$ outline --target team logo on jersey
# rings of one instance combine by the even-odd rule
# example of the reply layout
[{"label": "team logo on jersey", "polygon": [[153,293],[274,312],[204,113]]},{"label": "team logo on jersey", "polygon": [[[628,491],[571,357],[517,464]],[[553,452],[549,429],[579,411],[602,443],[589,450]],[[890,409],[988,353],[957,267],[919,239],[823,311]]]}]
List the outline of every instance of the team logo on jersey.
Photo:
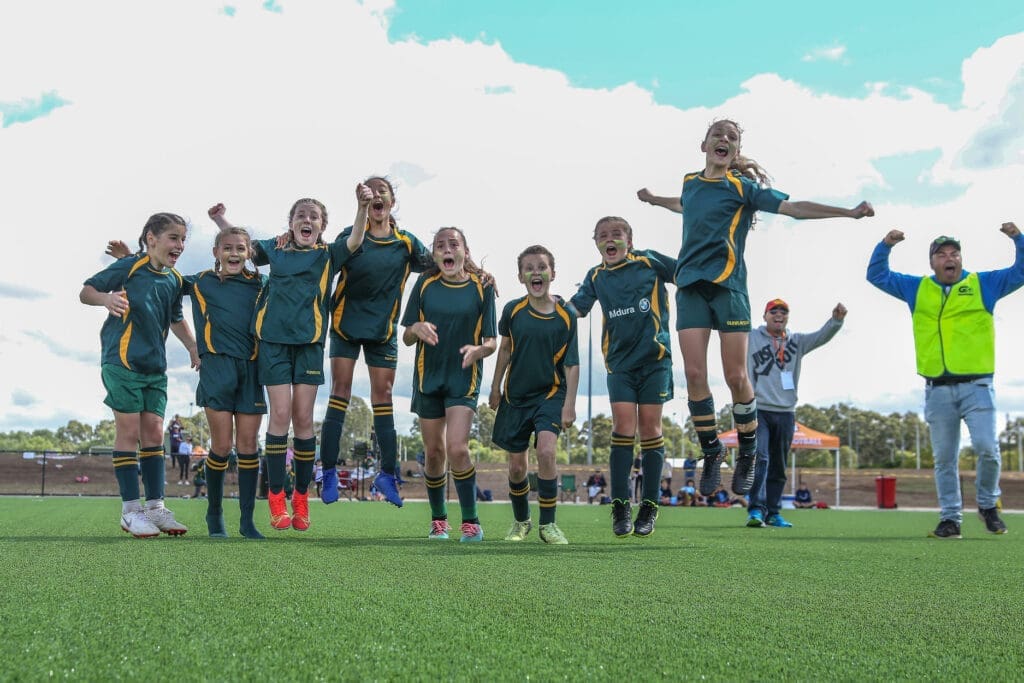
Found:
[{"label": "team logo on jersey", "polygon": [[650,310],[651,306],[649,299],[645,297],[640,300],[638,305],[639,309],[642,313],[646,313]]},{"label": "team logo on jersey", "polygon": [[973,289],[970,285],[966,284],[962,284],[958,287],[957,292],[958,296],[971,296],[974,294]]}]

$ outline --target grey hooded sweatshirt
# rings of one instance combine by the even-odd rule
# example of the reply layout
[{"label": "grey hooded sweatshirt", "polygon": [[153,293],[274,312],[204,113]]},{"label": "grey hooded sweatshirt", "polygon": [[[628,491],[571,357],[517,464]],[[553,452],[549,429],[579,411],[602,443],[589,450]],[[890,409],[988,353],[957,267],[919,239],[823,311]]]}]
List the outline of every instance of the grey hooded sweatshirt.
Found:
[{"label": "grey hooded sweatshirt", "polygon": [[[804,355],[830,341],[842,326],[843,322],[830,317],[820,330],[810,333],[792,333],[787,329],[784,338],[774,340],[764,325],[750,332],[748,346],[748,376],[753,386],[758,409],[779,412],[794,412],[798,403],[797,390],[802,362]],[[792,389],[783,389],[783,372],[792,372]]]}]

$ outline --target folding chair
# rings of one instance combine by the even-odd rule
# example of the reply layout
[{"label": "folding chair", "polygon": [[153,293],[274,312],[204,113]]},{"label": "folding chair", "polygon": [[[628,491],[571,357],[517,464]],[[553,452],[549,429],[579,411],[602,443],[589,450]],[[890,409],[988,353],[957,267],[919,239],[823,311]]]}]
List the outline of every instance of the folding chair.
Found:
[{"label": "folding chair", "polygon": [[339,489],[339,493],[346,496],[351,502],[358,483],[352,478],[352,474],[350,470],[342,469],[338,471]]},{"label": "folding chair", "polygon": [[571,500],[575,500],[577,491],[576,484],[576,474],[561,474],[561,485],[560,500],[564,502],[567,497]]}]

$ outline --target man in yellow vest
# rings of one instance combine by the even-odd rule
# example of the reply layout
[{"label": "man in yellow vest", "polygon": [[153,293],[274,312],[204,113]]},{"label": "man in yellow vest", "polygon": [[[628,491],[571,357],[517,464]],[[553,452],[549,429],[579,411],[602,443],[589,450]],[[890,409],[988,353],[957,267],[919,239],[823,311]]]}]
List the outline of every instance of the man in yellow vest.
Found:
[{"label": "man in yellow vest", "polygon": [[930,430],[941,522],[929,535],[941,539],[961,538],[962,503],[958,472],[961,421],[966,422],[976,456],[976,498],[980,516],[989,532],[1002,535],[1008,531],[997,510],[1001,461],[997,436],[993,384],[995,345],[993,312],[996,301],[1024,285],[1024,239],[1014,223],[1002,223],[1001,231],[1013,240],[1016,249],[1014,265],[1005,269],[975,273],[963,270],[959,240],[941,235],[930,244],[929,254],[933,277],[913,276],[892,272],[889,267],[890,249],[905,238],[900,230],[891,230],[875,248],[867,269],[867,280],[884,291],[906,302],[911,310],[918,373],[926,379],[925,414]]}]

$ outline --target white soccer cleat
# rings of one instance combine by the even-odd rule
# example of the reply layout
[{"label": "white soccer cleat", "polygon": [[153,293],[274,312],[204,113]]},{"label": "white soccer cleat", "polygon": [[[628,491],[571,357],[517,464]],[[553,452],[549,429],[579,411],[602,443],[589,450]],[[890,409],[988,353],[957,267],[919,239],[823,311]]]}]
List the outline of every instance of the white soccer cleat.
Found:
[{"label": "white soccer cleat", "polygon": [[136,538],[149,538],[159,536],[160,530],[146,515],[142,510],[138,510],[130,512],[123,512],[121,519],[121,527],[125,532],[129,533]]},{"label": "white soccer cleat", "polygon": [[174,513],[168,509],[162,507],[158,508],[152,508],[145,510],[145,516],[158,530],[172,536],[183,535],[188,531],[187,527],[175,520]]}]

